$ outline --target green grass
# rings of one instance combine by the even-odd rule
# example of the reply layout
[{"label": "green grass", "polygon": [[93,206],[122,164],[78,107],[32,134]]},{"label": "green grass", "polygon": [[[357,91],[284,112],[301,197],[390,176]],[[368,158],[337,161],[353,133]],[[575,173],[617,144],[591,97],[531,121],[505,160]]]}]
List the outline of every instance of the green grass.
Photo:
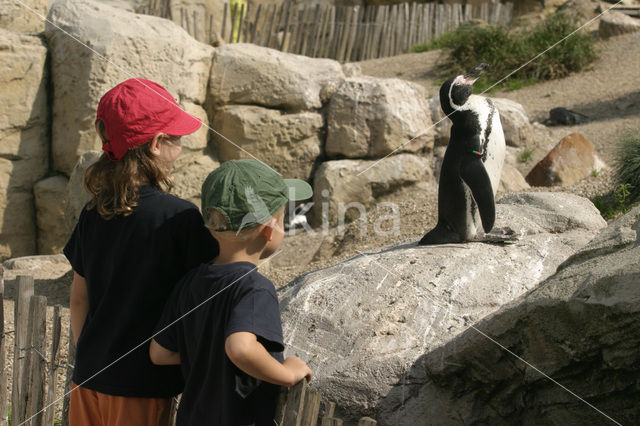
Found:
[{"label": "green grass", "polygon": [[518,158],[520,162],[525,163],[530,159],[533,153],[533,150],[529,149],[525,149],[520,153]]},{"label": "green grass", "polygon": [[619,184],[624,185],[628,185],[629,193],[629,198],[634,201],[640,198],[640,128],[637,131],[624,135],[616,146],[614,165],[616,178]]},{"label": "green grass", "polygon": [[627,213],[640,198],[640,128],[637,131],[627,134],[620,139],[615,148],[614,166],[616,185],[615,189],[610,193],[602,196],[598,196],[593,199],[594,204],[600,211],[603,217],[608,220],[618,217],[622,214]]},{"label": "green grass", "polygon": [[513,33],[502,27],[466,24],[428,43],[413,46],[409,51],[416,52],[444,48],[449,49],[449,62],[441,67],[440,71],[444,79],[464,73],[483,61],[490,65],[483,78],[474,85],[477,91],[482,91],[501,81],[498,87],[503,88],[516,89],[539,81],[560,78],[584,69],[597,58],[595,50],[595,38],[578,32],[548,51],[504,81],[502,79],[574,31],[576,27],[565,14],[557,13],[547,18],[532,30],[523,32],[519,34]]}]

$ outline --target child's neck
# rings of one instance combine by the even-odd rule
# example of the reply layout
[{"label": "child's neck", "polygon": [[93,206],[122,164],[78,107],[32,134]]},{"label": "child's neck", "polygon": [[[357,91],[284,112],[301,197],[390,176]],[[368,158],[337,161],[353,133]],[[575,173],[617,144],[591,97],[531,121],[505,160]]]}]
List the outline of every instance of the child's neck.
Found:
[{"label": "child's neck", "polygon": [[228,248],[220,247],[219,255],[212,260],[212,264],[227,264],[239,262],[248,262],[253,264],[257,266],[260,262],[262,251],[254,252],[250,253],[244,249],[240,249]]}]

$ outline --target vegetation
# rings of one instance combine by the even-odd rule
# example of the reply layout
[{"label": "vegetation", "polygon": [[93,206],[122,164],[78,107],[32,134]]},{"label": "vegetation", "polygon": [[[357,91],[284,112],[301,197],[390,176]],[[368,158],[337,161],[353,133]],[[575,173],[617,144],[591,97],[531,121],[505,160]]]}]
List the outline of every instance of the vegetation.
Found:
[{"label": "vegetation", "polygon": [[533,150],[529,149],[525,149],[520,153],[518,158],[520,162],[525,163],[530,159],[533,152]]},{"label": "vegetation", "polygon": [[629,211],[632,207],[640,198],[640,130],[623,136],[617,145],[615,155],[615,174],[617,185],[615,189],[610,193],[603,196],[596,196],[593,201],[595,206],[599,209],[603,217],[608,220],[616,217]]},{"label": "vegetation", "polygon": [[[441,67],[443,78],[463,73],[484,61],[490,65],[483,79],[475,84],[476,89],[482,91],[499,82],[498,87],[516,89],[543,80],[562,78],[570,73],[582,70],[596,59],[595,40],[592,36],[577,32],[546,52],[552,46],[575,31],[576,27],[567,16],[561,13],[556,13],[547,18],[532,30],[514,34],[503,27],[466,24],[428,43],[413,46],[410,51],[417,52],[442,48],[450,49],[450,62]],[[506,81],[501,80],[534,58],[536,59],[518,71]]]}]

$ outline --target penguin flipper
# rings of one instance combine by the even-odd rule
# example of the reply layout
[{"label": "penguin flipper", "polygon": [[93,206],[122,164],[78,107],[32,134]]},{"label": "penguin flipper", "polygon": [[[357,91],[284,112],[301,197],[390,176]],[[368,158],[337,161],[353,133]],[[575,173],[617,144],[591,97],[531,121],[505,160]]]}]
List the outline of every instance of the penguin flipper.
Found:
[{"label": "penguin flipper", "polygon": [[490,232],[493,227],[495,220],[495,204],[494,195],[490,178],[480,157],[472,157],[461,163],[460,176],[470,189],[479,211],[484,231],[486,233]]}]

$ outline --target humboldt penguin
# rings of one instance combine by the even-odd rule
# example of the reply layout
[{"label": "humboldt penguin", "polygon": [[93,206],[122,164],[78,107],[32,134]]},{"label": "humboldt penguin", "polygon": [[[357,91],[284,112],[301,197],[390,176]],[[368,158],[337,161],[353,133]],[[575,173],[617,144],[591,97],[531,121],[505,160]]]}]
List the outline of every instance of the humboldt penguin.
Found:
[{"label": "humboldt penguin", "polygon": [[492,101],[485,97],[472,94],[472,85],[489,66],[483,63],[466,73],[448,79],[441,87],[439,93],[442,110],[452,122],[450,137],[441,168],[438,191],[438,222],[435,228],[430,231],[420,240],[419,245],[425,245],[463,242],[475,239],[481,229],[487,234],[493,227],[495,219],[495,202],[494,197],[498,187],[506,149],[505,140],[498,111]]}]

